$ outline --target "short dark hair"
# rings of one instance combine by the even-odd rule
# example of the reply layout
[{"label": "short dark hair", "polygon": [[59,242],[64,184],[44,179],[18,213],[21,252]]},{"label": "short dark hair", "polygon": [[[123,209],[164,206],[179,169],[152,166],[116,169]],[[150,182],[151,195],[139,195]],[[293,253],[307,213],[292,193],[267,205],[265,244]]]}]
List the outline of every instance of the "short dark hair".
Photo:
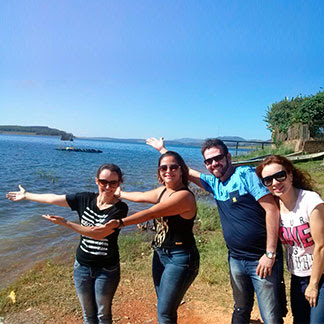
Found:
[{"label": "short dark hair", "polygon": [[[182,183],[187,187],[189,184],[189,170],[183,159],[177,152],[171,151],[167,151],[167,152],[161,155],[158,162],[158,167],[160,166],[161,162],[164,157],[171,156],[175,158],[181,169],[182,173]],[[159,169],[158,168],[157,175],[158,179],[160,183],[163,183],[162,179],[160,175]]]},{"label": "short dark hair", "polygon": [[104,163],[106,164],[102,164],[98,169],[96,173],[96,177],[99,178],[100,175],[103,170],[109,170],[109,171],[117,173],[118,177],[120,182],[123,182],[123,175],[120,168],[116,165],[111,163]]},{"label": "short dark hair", "polygon": [[224,142],[221,140],[217,138],[207,138],[202,145],[201,150],[202,155],[204,155],[205,150],[215,147],[220,147],[222,150],[224,155],[227,155],[228,153],[228,149]]}]

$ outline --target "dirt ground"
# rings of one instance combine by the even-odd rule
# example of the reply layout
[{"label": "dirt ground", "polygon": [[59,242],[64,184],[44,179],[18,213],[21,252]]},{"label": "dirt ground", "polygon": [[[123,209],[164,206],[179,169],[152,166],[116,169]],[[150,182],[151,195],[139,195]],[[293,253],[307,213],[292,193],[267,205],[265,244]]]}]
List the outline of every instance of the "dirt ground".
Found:
[{"label": "dirt ground", "polygon": [[[231,323],[232,301],[230,286],[224,291],[220,291],[216,286],[208,287],[208,285],[198,280],[190,287],[178,311],[178,324],[206,324],[227,323]],[[114,299],[113,310],[113,324],[157,324],[156,315],[156,298],[151,280],[145,281],[142,279],[134,279],[130,280],[122,280]],[[79,324],[83,323],[80,311],[75,314],[62,315],[60,311],[55,305],[38,308],[30,308],[22,312],[7,315],[4,319],[0,320],[0,324]],[[256,324],[261,322],[257,306],[255,306],[252,314],[250,323]],[[289,312],[285,320],[285,324],[292,324],[291,314]]]}]

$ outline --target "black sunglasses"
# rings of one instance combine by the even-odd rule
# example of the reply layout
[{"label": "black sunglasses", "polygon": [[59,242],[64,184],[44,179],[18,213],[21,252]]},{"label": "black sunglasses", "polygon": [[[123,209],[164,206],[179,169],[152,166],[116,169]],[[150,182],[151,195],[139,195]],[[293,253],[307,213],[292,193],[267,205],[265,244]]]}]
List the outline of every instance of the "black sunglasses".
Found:
[{"label": "black sunglasses", "polygon": [[104,179],[98,179],[99,184],[106,187],[109,183],[109,187],[110,187],[114,188],[119,186],[120,181],[116,180],[109,181]]},{"label": "black sunglasses", "polygon": [[287,178],[287,172],[284,170],[282,170],[272,175],[262,178],[261,179],[262,183],[267,187],[271,186],[273,182],[273,178],[274,179],[279,182],[282,182],[286,180]]},{"label": "black sunglasses", "polygon": [[218,162],[220,162],[225,156],[225,154],[219,154],[221,155],[217,155],[215,156],[204,160],[204,163],[207,165],[211,165],[213,161]]},{"label": "black sunglasses", "polygon": [[162,171],[165,172],[169,169],[171,171],[176,171],[179,167],[179,165],[177,164],[172,164],[170,165],[160,165],[158,169],[160,170],[158,171]]}]

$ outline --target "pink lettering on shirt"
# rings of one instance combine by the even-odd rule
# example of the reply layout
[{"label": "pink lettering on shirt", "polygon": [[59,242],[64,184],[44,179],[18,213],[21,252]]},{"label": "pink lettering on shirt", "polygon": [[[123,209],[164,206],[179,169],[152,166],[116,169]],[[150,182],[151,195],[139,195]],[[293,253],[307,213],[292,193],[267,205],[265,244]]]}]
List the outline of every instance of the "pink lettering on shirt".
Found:
[{"label": "pink lettering on shirt", "polygon": [[282,226],[282,227],[279,228],[279,237],[281,241],[284,244],[288,244],[286,245],[291,244],[289,245],[293,246],[293,242],[291,242],[290,237],[288,233],[288,229],[287,228]]},{"label": "pink lettering on shirt", "polygon": [[309,223],[306,223],[297,227],[298,233],[299,236],[302,243],[304,247],[305,248],[314,244],[310,231]]},{"label": "pink lettering on shirt", "polygon": [[303,247],[305,248],[314,244],[310,231],[309,223],[307,223],[294,227],[283,227],[283,226],[279,228],[279,236],[282,243],[288,245],[292,245],[290,246],[296,245],[299,247]]}]

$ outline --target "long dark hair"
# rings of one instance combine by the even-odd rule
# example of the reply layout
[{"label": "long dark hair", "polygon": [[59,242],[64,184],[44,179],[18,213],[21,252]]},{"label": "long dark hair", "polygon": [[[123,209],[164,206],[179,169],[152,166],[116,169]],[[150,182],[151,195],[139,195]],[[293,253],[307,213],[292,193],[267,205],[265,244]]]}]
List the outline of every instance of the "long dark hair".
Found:
[{"label": "long dark hair", "polygon": [[257,166],[256,170],[256,174],[257,174],[259,178],[262,178],[262,172],[265,166],[269,165],[274,163],[282,165],[286,170],[288,174],[291,173],[293,177],[293,182],[292,184],[295,188],[307,190],[314,191],[314,185],[310,175],[308,172],[301,170],[295,167],[293,163],[285,157],[278,155],[272,155],[268,157]]},{"label": "long dark hair", "polygon": [[[189,170],[183,159],[177,152],[171,151],[167,151],[167,152],[161,155],[158,162],[158,167],[160,166],[161,162],[161,161],[164,157],[171,156],[175,158],[181,169],[182,173],[182,182],[184,185],[184,186],[188,187],[189,181]],[[157,175],[157,176],[159,183],[163,183],[163,181],[160,175],[159,169],[158,168]]]}]

